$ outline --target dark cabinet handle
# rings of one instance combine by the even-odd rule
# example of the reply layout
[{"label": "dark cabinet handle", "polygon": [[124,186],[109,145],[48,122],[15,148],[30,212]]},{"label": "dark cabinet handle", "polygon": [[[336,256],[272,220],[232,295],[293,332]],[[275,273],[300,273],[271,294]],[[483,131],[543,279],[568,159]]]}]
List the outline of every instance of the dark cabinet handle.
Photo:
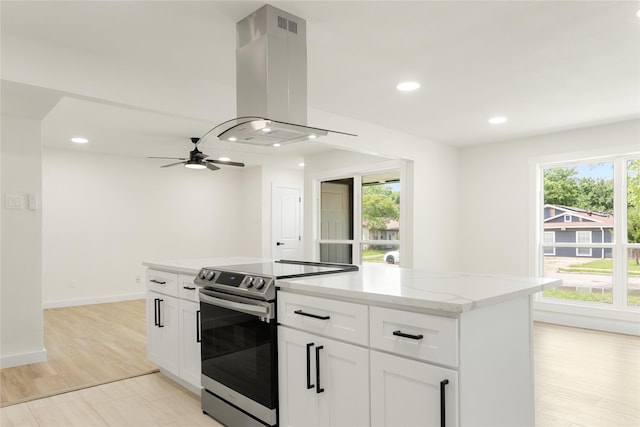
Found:
[{"label": "dark cabinet handle", "polygon": [[162,299],[158,299],[158,327],[162,328],[164,325],[162,322],[161,304],[159,304],[165,300]]},{"label": "dark cabinet handle", "polygon": [[310,383],[311,379],[311,375],[310,356],[310,348],[315,345],[313,344],[315,343],[310,343],[306,344],[306,373],[307,389],[311,389],[315,385]]},{"label": "dark cabinet handle", "polygon": [[416,335],[404,333],[399,330],[393,332],[393,335],[416,340],[421,340],[423,339],[423,335],[422,334]]},{"label": "dark cabinet handle", "polygon": [[323,346],[318,346],[315,351],[316,359],[316,393],[319,394],[325,391],[324,388],[321,387],[320,382],[320,352],[323,348]]},{"label": "dark cabinet handle", "polygon": [[199,343],[201,342],[201,311],[199,310],[197,310],[196,315],[196,342]]},{"label": "dark cabinet handle", "polygon": [[300,315],[314,318],[322,320],[329,320],[330,318],[330,316],[323,316],[307,313],[306,313],[301,310],[297,310],[293,313]]},{"label": "dark cabinet handle", "polygon": [[449,381],[450,380],[446,379],[440,382],[440,409],[441,427],[446,427],[446,401],[445,403],[446,396],[446,392],[445,387],[448,383],[449,385]]},{"label": "dark cabinet handle", "polygon": [[183,286],[183,289],[190,290],[194,290],[197,288],[188,286]]},{"label": "dark cabinet handle", "polygon": [[155,297],[154,302],[154,324],[155,326],[159,326],[158,313],[158,303],[159,299]]},{"label": "dark cabinet handle", "polygon": [[159,281],[155,279],[151,279],[150,282],[163,285],[166,284],[166,281]]}]

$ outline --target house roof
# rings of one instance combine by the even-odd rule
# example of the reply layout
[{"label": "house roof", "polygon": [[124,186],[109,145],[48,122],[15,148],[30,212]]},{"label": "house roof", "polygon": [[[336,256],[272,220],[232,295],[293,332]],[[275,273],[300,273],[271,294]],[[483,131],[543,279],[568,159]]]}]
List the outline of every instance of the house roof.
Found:
[{"label": "house roof", "polygon": [[[547,204],[546,203],[545,208],[551,208],[556,210],[556,214],[544,219],[544,228],[549,229],[602,228],[613,228],[614,224],[614,218],[613,214],[589,211],[581,208]],[[569,213],[574,218],[578,218],[578,221],[564,222],[553,222],[554,219],[562,218]]]}]

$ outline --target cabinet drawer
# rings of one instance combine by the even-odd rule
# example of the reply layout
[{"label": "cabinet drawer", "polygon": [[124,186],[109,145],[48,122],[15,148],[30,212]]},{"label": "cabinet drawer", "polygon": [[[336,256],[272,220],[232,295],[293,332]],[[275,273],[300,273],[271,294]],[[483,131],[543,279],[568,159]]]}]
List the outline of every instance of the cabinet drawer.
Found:
[{"label": "cabinet drawer", "polygon": [[178,274],[155,270],[147,270],[147,288],[150,290],[173,296],[178,297]]},{"label": "cabinet drawer", "polygon": [[363,345],[368,345],[368,306],[318,297],[296,294],[279,291],[277,299],[277,314],[279,323],[301,329],[306,331]]},{"label": "cabinet drawer", "polygon": [[458,367],[458,319],[377,307],[370,307],[370,347],[391,352],[410,357],[454,367]]},{"label": "cabinet drawer", "polygon": [[179,274],[178,279],[178,290],[180,298],[191,301],[197,302],[199,301],[198,292],[198,287],[194,283],[196,276],[183,274]]}]

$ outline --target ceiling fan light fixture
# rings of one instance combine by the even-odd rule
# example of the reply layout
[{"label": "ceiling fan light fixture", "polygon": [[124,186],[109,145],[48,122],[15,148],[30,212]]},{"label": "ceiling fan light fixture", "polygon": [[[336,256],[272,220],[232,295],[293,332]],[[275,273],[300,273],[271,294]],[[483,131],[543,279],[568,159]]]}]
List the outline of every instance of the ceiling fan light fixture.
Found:
[{"label": "ceiling fan light fixture", "polygon": [[206,164],[203,163],[203,162],[195,160],[190,160],[186,162],[185,163],[185,167],[191,169],[206,169]]}]

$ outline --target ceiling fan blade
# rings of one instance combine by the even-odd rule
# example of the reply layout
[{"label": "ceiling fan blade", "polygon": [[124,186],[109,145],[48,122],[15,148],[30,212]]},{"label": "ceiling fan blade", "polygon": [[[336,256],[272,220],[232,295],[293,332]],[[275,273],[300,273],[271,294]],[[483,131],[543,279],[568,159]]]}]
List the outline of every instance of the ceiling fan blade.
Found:
[{"label": "ceiling fan blade", "polygon": [[164,168],[177,165],[179,164],[183,164],[187,162],[182,161],[180,162],[178,162],[165,165],[159,167]]},{"label": "ceiling fan blade", "polygon": [[182,158],[166,157],[148,157],[146,158],[155,159],[163,159],[180,160],[187,160],[186,158]]},{"label": "ceiling fan blade", "polygon": [[215,170],[219,170],[220,168],[211,163],[206,163],[206,167],[210,170],[215,171]]},{"label": "ceiling fan blade", "polygon": [[244,167],[245,165],[244,163],[228,161],[224,161],[209,159],[205,161],[207,162],[214,163],[223,165],[227,165],[240,167]]}]

